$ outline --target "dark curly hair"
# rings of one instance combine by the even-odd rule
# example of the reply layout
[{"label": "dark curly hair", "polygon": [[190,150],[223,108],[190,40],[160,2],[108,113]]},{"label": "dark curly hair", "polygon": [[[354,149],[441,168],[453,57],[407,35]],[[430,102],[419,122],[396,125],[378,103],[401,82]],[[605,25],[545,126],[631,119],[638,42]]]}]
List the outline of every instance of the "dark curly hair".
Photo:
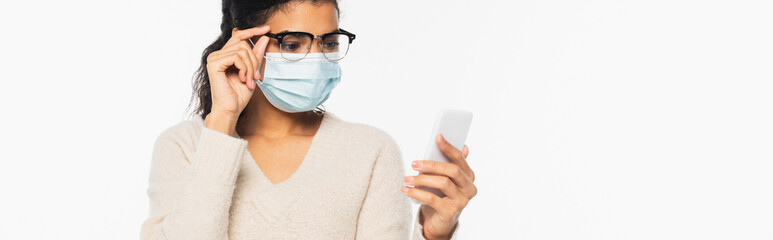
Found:
[{"label": "dark curly hair", "polygon": [[[204,49],[201,60],[201,64],[194,76],[193,83],[193,92],[190,103],[188,107],[190,110],[191,104],[197,103],[196,108],[190,115],[199,115],[203,120],[211,112],[212,102],[211,87],[207,69],[207,56],[213,52],[221,49],[231,37],[232,30],[234,27],[241,30],[259,26],[265,24],[274,13],[287,7],[289,2],[296,2],[328,3],[333,4],[340,17],[340,11],[338,5],[337,0],[222,0],[222,21],[220,26],[221,32],[220,36],[212,43]],[[317,113],[324,113],[324,105],[314,110]],[[239,116],[241,119],[243,112]]]}]

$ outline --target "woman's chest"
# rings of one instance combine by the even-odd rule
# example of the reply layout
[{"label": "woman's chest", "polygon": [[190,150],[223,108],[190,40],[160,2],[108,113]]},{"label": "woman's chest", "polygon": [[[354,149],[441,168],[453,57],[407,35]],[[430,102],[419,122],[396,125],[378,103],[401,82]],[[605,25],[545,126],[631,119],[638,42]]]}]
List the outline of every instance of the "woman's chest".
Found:
[{"label": "woman's chest", "polygon": [[251,157],[258,166],[263,175],[272,183],[276,184],[284,181],[294,174],[301,165],[311,146],[312,137],[306,137],[304,138],[297,138],[281,143],[273,143],[257,139],[249,140],[247,149]]},{"label": "woman's chest", "polygon": [[[314,151],[293,176],[277,184],[271,183],[266,177],[261,175],[257,164],[245,152],[245,159],[238,175],[231,206],[229,231],[237,236],[241,233],[249,234],[271,234],[265,232],[275,232],[290,233],[298,229],[316,230],[311,232],[329,232],[333,234],[350,231],[356,224],[356,220],[367,192],[373,165],[370,156],[355,154],[325,154],[330,151]],[[301,235],[289,238],[302,238]]]}]

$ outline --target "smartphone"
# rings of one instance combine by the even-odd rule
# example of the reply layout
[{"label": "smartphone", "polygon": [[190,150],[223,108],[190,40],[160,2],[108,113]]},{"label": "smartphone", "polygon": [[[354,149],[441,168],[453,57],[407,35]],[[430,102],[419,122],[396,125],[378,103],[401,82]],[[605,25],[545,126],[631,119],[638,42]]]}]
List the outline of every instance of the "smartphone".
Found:
[{"label": "smartphone", "polygon": [[[470,111],[458,110],[444,109],[439,111],[438,115],[431,133],[423,160],[430,160],[449,163],[449,160],[439,148],[436,142],[436,138],[437,134],[442,134],[445,139],[453,146],[461,151],[464,145],[472,119],[472,114]],[[431,192],[441,197],[445,197],[444,193],[438,189],[425,187],[419,187],[417,188]]]}]

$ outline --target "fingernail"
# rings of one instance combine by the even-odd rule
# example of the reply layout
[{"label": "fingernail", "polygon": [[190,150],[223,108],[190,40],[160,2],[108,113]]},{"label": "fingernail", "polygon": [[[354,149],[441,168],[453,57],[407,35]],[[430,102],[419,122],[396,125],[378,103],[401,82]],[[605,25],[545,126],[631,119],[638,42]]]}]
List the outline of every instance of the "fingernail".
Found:
[{"label": "fingernail", "polygon": [[403,193],[407,193],[409,189],[408,188],[407,186],[403,186],[402,188],[401,186],[401,190]]},{"label": "fingernail", "polygon": [[420,163],[422,162],[417,161],[413,161],[412,163],[412,167],[417,169],[420,168],[422,164]]},{"label": "fingernail", "polygon": [[260,78],[259,70],[258,72],[257,70],[254,74],[254,77],[256,80]]},{"label": "fingernail", "polygon": [[412,183],[414,178],[411,176],[406,176],[405,178],[404,176],[404,180],[407,184],[411,184]]}]

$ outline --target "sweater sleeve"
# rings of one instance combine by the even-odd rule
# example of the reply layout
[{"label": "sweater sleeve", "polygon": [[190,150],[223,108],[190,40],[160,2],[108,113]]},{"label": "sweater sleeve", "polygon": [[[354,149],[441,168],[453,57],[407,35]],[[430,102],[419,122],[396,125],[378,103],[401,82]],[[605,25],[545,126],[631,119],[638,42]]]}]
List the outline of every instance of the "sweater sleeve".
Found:
[{"label": "sweater sleeve", "polygon": [[246,148],[247,141],[204,127],[200,130],[199,139],[194,151],[184,152],[184,143],[176,132],[167,130],[156,139],[153,151],[147,192],[150,210],[149,216],[141,226],[141,240],[214,239],[226,239],[229,223],[229,212],[237,175],[241,165],[240,160]]},{"label": "sweater sleeve", "polygon": [[399,148],[395,141],[389,136],[387,142],[378,155],[377,159],[375,160],[368,188],[358,217],[357,226],[356,239],[408,239],[410,232],[411,206],[408,197],[403,194],[400,189],[403,184],[404,170],[401,153]]}]

